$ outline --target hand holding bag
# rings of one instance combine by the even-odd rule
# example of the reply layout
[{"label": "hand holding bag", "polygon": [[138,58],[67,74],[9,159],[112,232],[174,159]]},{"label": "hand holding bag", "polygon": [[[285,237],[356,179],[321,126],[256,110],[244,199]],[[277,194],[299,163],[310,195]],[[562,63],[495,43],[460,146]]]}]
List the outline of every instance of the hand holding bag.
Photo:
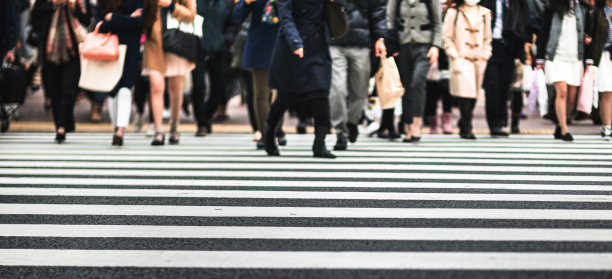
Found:
[{"label": "hand holding bag", "polygon": [[99,29],[101,25],[101,21],[95,28],[94,32],[88,33],[85,37],[82,48],[81,53],[83,58],[94,61],[116,61],[119,57],[119,40],[117,35],[108,33],[99,33]]},{"label": "hand holding bag", "polygon": [[[84,57],[81,52],[81,73],[79,81],[79,87],[83,89],[95,92],[108,93],[114,89],[122,77],[127,47],[126,45],[118,45],[119,54],[118,59],[111,61],[90,60]],[[80,45],[82,50],[83,44]]]},{"label": "hand holding bag", "polygon": [[404,89],[400,79],[399,72],[395,62],[394,58],[387,58],[381,57],[381,66],[379,70],[375,75],[376,84],[378,97],[379,97],[380,103],[382,109],[388,109],[395,108],[396,103],[404,95]]}]

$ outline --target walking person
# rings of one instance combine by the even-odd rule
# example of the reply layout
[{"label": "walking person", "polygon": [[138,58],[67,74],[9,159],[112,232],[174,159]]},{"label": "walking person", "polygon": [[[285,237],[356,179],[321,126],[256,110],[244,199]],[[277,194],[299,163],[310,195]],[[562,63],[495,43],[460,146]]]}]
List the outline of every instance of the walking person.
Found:
[{"label": "walking person", "polygon": [[[203,36],[201,41],[202,51],[202,57],[196,62],[196,66],[192,73],[193,86],[192,97],[194,115],[198,128],[195,136],[204,136],[208,133],[212,133],[212,118],[219,106],[227,103],[226,84],[224,73],[227,67],[227,50],[232,43],[239,27],[234,22],[231,15],[234,4],[232,0],[197,0],[197,13],[204,18],[203,28]],[[205,87],[204,76],[208,73],[210,84],[209,95],[205,103]]]},{"label": "walking person", "polygon": [[330,50],[332,61],[332,84],[330,95],[331,123],[335,130],[337,138],[334,150],[347,150],[347,142],[355,143],[358,136],[358,123],[361,119],[367,101],[369,80],[371,72],[370,53],[370,45],[375,44],[376,56],[386,56],[386,48],[384,42],[386,27],[385,15],[386,7],[386,0],[334,0],[345,7],[345,12],[351,28],[346,35],[331,42]]},{"label": "walking person", "polygon": [[577,90],[581,83],[584,70],[583,63],[585,56],[585,29],[589,7],[578,0],[551,0],[546,8],[540,33],[537,39],[537,60],[538,68],[544,69],[547,83],[553,84],[556,92],[555,105],[555,110],[557,118],[557,124],[554,134],[555,139],[560,139],[564,141],[573,141],[573,138],[567,127],[567,118],[576,103]]},{"label": "walking person", "polygon": [[41,39],[39,43],[39,55],[42,61],[42,76],[44,89],[51,98],[51,105],[55,126],[56,135],[55,140],[58,144],[63,143],[66,139],[66,133],[75,131],[74,109],[80,75],[80,62],[78,44],[83,41],[86,31],[84,27],[90,23],[90,16],[88,10],[89,4],[88,0],[37,0],[32,11],[32,26],[40,26]]},{"label": "walking person", "polygon": [[129,123],[132,106],[132,89],[136,80],[140,74],[139,68],[140,60],[140,41],[142,32],[143,16],[143,0],[99,0],[97,7],[97,16],[99,22],[96,27],[100,33],[109,33],[116,34],[119,39],[119,43],[127,46],[127,48],[122,76],[115,88],[109,93],[108,104],[108,109],[111,121],[114,128],[114,132],[112,140],[112,145],[117,146],[122,146],[125,130]]},{"label": "walking person", "polygon": [[476,139],[472,129],[473,111],[482,86],[485,71],[488,60],[491,56],[492,52],[491,42],[492,38],[491,29],[491,11],[479,4],[480,0],[456,0],[456,7],[449,9],[444,20],[444,44],[445,50],[450,60],[449,68],[450,72],[450,89],[451,95],[455,96],[460,112],[460,119],[458,123],[461,139]]},{"label": "walking person", "polygon": [[159,0],[158,3],[156,20],[153,24],[145,43],[145,52],[143,62],[143,75],[149,76],[151,93],[151,104],[153,111],[155,133],[151,145],[157,146],[165,144],[165,135],[162,123],[162,115],[164,108],[164,89],[166,86],[165,77],[168,78],[168,87],[170,95],[170,108],[171,112],[170,121],[170,131],[168,143],[173,144],[179,144],[179,138],[178,128],[183,96],[183,77],[192,70],[196,66],[187,60],[172,53],[164,52],[162,45],[162,22],[161,17],[165,15],[166,10],[170,12],[171,16],[182,22],[190,23],[194,20],[196,7],[195,0]]},{"label": "walking person", "polygon": [[[251,70],[254,90],[253,105],[257,126],[260,131],[265,131],[266,123],[272,99],[272,91],[268,84],[270,62],[279,27],[278,19],[269,18],[270,12],[266,13],[266,9],[273,9],[272,3],[268,0],[240,0],[234,9],[233,14],[234,20],[238,23],[242,22],[250,15],[251,21],[247,36],[242,63],[243,67]],[[282,119],[281,119],[276,136],[280,145],[286,145],[286,140],[282,128]],[[260,149],[264,148],[263,138],[257,141],[257,148]]]},{"label": "walking person", "polygon": [[612,45],[612,0],[596,0],[590,22],[589,34],[593,41],[589,46],[594,65],[598,65],[598,78],[599,90],[601,94],[600,113],[602,121],[602,125],[600,130],[602,138],[607,141],[612,140],[612,78]]},{"label": "walking person", "polygon": [[[452,114],[453,98],[450,94],[449,87],[449,80],[450,74],[448,69],[449,65],[448,58],[444,50],[440,50],[438,61],[432,68],[437,66],[437,71],[430,76],[429,74],[427,78],[426,92],[427,92],[425,104],[424,114],[430,126],[430,134],[439,134],[441,129],[444,134],[452,134],[453,131],[451,122],[452,118]],[[443,113],[438,116],[438,103],[441,99]]]},{"label": "walking person", "polygon": [[329,130],[330,117],[329,104],[329,92],[331,85],[331,62],[329,48],[330,35],[323,16],[324,1],[330,0],[278,0],[277,4],[280,23],[280,34],[276,40],[270,66],[269,83],[270,87],[278,90],[278,95],[271,107],[264,136],[265,151],[270,156],[280,156],[275,140],[276,128],[278,123],[290,105],[296,103],[305,103],[313,109],[315,124],[315,137],[312,149],[314,157],[327,158],[336,158],[333,154],[328,151],[325,145],[325,137]]},{"label": "walking person", "polygon": [[421,129],[425,104],[426,86],[426,76],[430,66],[438,60],[439,50],[442,45],[442,34],[441,5],[440,0],[426,0],[422,1],[412,0],[389,0],[387,8],[387,24],[389,28],[393,28],[396,20],[399,20],[399,37],[400,43],[398,67],[403,86],[406,90],[402,98],[402,105],[403,111],[402,122],[405,126],[405,133],[404,142],[418,142],[421,138]]}]

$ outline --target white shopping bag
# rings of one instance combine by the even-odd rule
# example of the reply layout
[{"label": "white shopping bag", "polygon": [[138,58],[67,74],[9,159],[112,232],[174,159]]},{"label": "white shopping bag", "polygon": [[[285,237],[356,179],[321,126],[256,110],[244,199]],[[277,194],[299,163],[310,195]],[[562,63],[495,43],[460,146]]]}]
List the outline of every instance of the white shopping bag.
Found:
[{"label": "white shopping bag", "polygon": [[196,14],[192,23],[186,23],[178,21],[176,18],[172,17],[169,11],[166,18],[166,29],[178,29],[185,33],[193,34],[201,38],[203,37],[203,31],[202,27],[203,27],[204,18],[200,15]]},{"label": "white shopping bag", "polygon": [[115,61],[97,61],[85,59],[81,56],[81,73],[78,86],[82,89],[95,92],[108,93],[114,89],[122,77],[127,47],[126,45],[119,45],[119,58]]},{"label": "white shopping bag", "polygon": [[533,84],[533,69],[531,65],[523,65],[522,68],[523,75],[522,86],[522,90],[525,91],[530,91],[531,88]]},{"label": "white shopping bag", "polygon": [[538,103],[540,114],[541,118],[542,117],[548,113],[548,92],[546,82],[546,78],[543,70],[538,68],[537,72],[537,76],[538,96]]}]

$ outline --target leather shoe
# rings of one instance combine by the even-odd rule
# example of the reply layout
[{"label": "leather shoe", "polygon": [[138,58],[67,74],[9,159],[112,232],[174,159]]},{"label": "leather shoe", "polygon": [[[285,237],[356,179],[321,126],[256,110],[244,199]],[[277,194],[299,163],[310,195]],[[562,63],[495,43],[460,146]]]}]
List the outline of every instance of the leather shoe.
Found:
[{"label": "leather shoe", "polygon": [[507,137],[510,135],[502,129],[500,128],[496,128],[491,130],[490,135],[493,137]]}]

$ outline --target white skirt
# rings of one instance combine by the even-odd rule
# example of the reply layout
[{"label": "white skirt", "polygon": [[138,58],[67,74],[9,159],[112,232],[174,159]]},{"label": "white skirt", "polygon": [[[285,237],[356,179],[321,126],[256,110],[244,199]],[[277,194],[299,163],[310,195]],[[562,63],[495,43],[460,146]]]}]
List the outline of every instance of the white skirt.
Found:
[{"label": "white skirt", "polygon": [[578,60],[574,62],[558,61],[546,61],[545,66],[545,72],[546,80],[548,84],[552,84],[558,82],[565,82],[571,86],[580,86],[584,71],[583,63]]},{"label": "white skirt", "polygon": [[597,75],[599,92],[612,92],[612,62],[610,59],[610,51],[603,51],[598,69]]}]

